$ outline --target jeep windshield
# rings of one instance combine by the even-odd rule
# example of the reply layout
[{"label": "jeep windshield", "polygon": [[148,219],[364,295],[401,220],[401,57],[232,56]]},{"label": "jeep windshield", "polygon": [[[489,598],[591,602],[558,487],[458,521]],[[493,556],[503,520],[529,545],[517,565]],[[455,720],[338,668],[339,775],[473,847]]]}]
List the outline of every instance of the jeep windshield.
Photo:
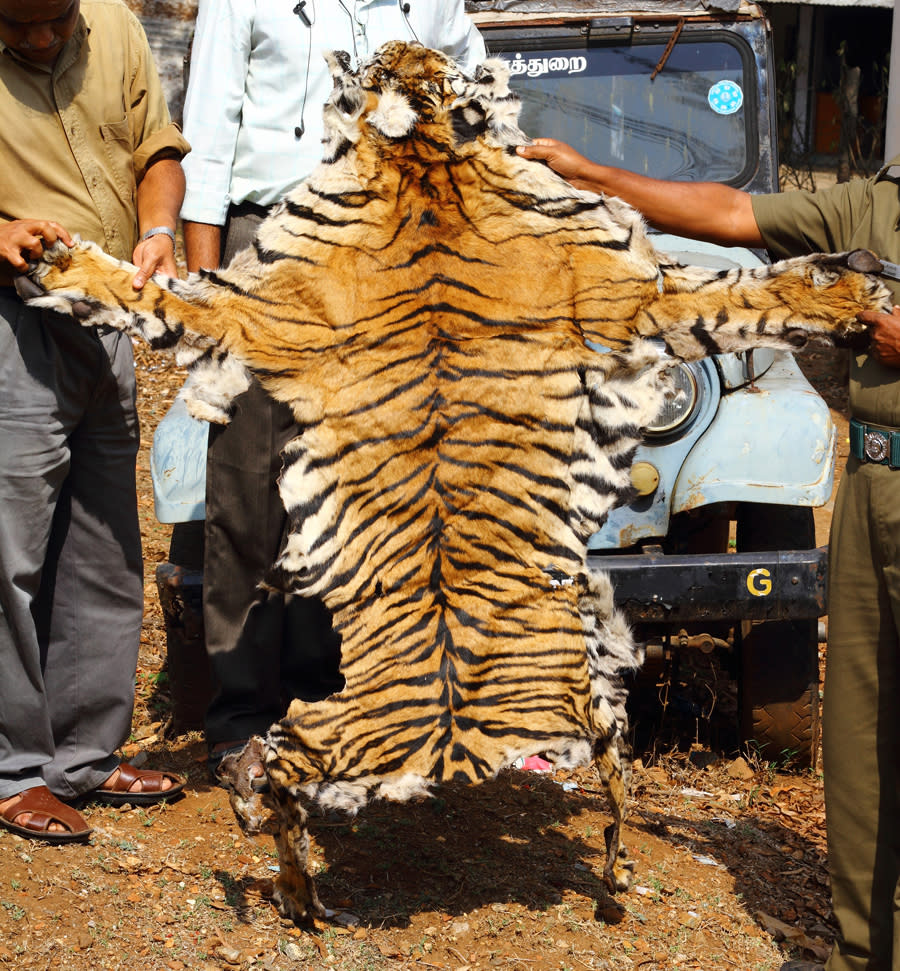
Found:
[{"label": "jeep windshield", "polygon": [[683,30],[669,49],[677,28],[672,24],[625,31],[625,39],[607,38],[593,24],[485,32],[491,54],[500,55],[511,64],[511,85],[523,102],[519,125],[530,137],[547,136],[567,142],[589,158],[664,179],[718,181],[742,186],[757,159],[754,61],[749,47],[739,36],[723,30]]}]

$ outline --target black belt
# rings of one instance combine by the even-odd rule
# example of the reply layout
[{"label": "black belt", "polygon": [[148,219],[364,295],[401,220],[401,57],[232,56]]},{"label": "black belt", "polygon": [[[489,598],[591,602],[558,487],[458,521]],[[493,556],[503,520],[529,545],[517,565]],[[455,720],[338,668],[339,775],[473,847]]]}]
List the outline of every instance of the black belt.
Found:
[{"label": "black belt", "polygon": [[271,207],[266,207],[249,201],[245,201],[239,204],[230,204],[228,212],[228,218],[237,218],[249,215],[253,215],[258,217],[264,219],[268,216]]},{"label": "black belt", "polygon": [[851,418],[849,432],[851,453],[860,461],[886,465],[893,469],[900,468],[900,430],[885,426],[868,424]]}]

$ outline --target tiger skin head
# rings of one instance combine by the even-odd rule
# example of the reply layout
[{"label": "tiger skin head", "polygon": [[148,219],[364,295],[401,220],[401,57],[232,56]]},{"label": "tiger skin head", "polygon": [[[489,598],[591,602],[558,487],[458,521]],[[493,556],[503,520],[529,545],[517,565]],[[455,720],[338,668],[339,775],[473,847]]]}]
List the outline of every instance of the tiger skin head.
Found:
[{"label": "tiger skin head", "polygon": [[508,89],[509,67],[499,58],[486,60],[469,79],[448,56],[416,43],[388,42],[355,72],[351,69],[349,55],[338,50],[325,55],[334,81],[334,89],[324,108],[326,162],[335,162],[354,148],[364,164],[376,171],[382,166],[392,164],[397,156],[419,163],[447,162],[471,157],[489,146],[505,150],[528,141],[518,127],[519,99]]},{"label": "tiger skin head", "polygon": [[50,248],[19,286],[34,304],[127,331],[175,352],[191,371],[190,405],[197,417],[227,422],[233,400],[254,373],[272,396],[291,405],[299,435],[285,450],[279,488],[290,518],[290,534],[269,579],[270,586],[324,599],[340,635],[344,689],[319,702],[299,702],[248,752],[265,760],[269,792],[247,789],[246,760],[232,764],[236,811],[250,827],[272,829],[279,847],[278,902],[283,914],[299,921],[321,912],[306,866],[305,799],[352,813],[372,798],[409,799],[444,781],[478,782],[520,758],[540,753],[561,768],[595,760],[614,811],[604,876],[611,890],[626,890],[633,878],[620,836],[629,773],[624,678],[643,658],[614,602],[609,578],[586,567],[586,543],[613,507],[631,497],[630,465],[644,426],[657,414],[668,388],[663,373],[674,362],[764,345],[791,349],[811,337],[833,342],[863,331],[856,314],[891,305],[870,254],[812,255],[756,269],[720,271],[677,265],[655,250],[639,215],[622,201],[577,191],[541,164],[522,159],[511,148],[524,140],[502,62],[489,61],[471,78],[444,55],[413,44],[390,43],[354,72],[344,54],[330,56],[335,88],[324,110],[328,128],[324,161],[262,222],[255,242],[224,268],[178,280],[152,279],[138,292],[131,285],[134,267],[111,259],[90,243]]}]

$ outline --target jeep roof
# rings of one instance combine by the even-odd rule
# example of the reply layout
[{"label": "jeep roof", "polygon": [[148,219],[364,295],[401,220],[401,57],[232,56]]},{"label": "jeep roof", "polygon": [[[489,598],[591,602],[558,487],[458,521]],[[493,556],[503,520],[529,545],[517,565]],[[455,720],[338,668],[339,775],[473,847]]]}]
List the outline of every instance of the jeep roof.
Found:
[{"label": "jeep roof", "polygon": [[[724,13],[735,15],[759,17],[762,13],[758,5],[744,0],[673,0],[644,0],[640,3],[633,0],[465,0],[466,9],[472,14],[486,15],[489,19],[506,19],[510,15],[532,19],[551,20],[556,16],[600,13],[618,16],[661,17],[668,19],[701,16],[720,16]],[[475,18],[479,22],[486,21],[480,16]]]}]

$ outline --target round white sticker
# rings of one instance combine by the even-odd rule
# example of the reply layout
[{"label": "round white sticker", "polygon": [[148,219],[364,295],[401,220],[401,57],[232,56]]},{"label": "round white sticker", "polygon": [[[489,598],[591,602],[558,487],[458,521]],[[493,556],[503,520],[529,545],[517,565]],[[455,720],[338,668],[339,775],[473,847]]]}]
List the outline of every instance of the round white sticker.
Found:
[{"label": "round white sticker", "polygon": [[729,115],[736,113],[742,107],[744,98],[742,89],[736,82],[725,80],[714,83],[708,93],[708,101],[711,108],[718,114]]}]

